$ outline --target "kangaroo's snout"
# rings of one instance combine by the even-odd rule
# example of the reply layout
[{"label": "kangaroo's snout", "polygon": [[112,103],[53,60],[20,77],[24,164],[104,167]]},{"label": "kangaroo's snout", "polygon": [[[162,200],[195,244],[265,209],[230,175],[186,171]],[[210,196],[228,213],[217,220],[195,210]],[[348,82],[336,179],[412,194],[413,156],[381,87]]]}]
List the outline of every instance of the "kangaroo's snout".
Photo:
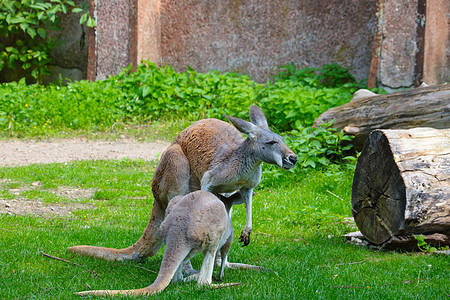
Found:
[{"label": "kangaroo's snout", "polygon": [[284,169],[288,169],[292,168],[296,165],[297,159],[297,155],[296,155],[293,153],[288,155],[284,158],[283,159],[283,166],[282,166]]}]

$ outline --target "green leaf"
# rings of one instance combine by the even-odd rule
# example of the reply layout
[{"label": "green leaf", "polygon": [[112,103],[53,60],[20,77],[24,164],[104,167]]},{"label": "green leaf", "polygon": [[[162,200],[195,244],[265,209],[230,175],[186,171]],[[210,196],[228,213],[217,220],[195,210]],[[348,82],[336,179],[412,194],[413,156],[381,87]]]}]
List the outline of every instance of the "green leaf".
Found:
[{"label": "green leaf", "polygon": [[20,27],[25,33],[26,31],[29,27],[29,24],[27,23],[22,23],[21,22]]},{"label": "green leaf", "polygon": [[322,157],[318,160],[322,165],[326,166],[330,164],[330,162],[327,158],[323,157]]},{"label": "green leaf", "polygon": [[46,18],[45,13],[46,12],[41,11],[43,12],[39,12],[37,15],[38,20],[42,20]]},{"label": "green leaf", "polygon": [[34,28],[30,27],[28,29],[27,27],[27,32],[29,36],[30,36],[33,40],[36,35],[36,30]]},{"label": "green leaf", "polygon": [[56,14],[51,13],[47,14],[49,15],[49,19],[54,23],[56,22],[56,16],[57,18]]},{"label": "green leaf", "polygon": [[26,70],[30,68],[31,67],[31,63],[24,63],[22,67],[25,71]]},{"label": "green leaf", "polygon": [[84,11],[80,8],[77,7],[72,9],[72,13],[80,13]]},{"label": "green leaf", "polygon": [[38,69],[34,69],[31,74],[33,78],[37,79],[39,77],[39,73]]},{"label": "green leaf", "polygon": [[46,30],[42,28],[38,28],[37,31],[37,32],[41,38],[45,39],[46,37],[47,30],[46,32]]},{"label": "green leaf", "polygon": [[86,21],[88,17],[88,13],[83,14],[80,18],[80,24],[84,24]]},{"label": "green leaf", "polygon": [[315,162],[310,160],[309,160],[304,163],[304,167],[308,167],[309,166],[313,168],[317,167],[316,166]]},{"label": "green leaf", "polygon": [[149,85],[148,87],[147,85],[143,87],[142,96],[145,98],[150,92],[150,90]]},{"label": "green leaf", "polygon": [[92,28],[93,27],[95,26],[95,20],[89,16],[87,23],[87,26]]}]

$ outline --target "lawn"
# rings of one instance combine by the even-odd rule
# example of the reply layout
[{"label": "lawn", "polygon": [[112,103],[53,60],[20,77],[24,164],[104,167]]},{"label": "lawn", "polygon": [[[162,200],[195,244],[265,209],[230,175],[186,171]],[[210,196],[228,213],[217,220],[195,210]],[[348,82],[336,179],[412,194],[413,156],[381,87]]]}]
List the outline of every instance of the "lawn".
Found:
[{"label": "lawn", "polygon": [[[224,283],[242,283],[237,286],[219,289],[199,288],[195,283],[171,284],[159,295],[152,297],[159,299],[241,299],[245,298],[256,299],[414,299],[447,299],[450,294],[449,258],[425,253],[405,253],[394,251],[382,251],[347,243],[340,235],[356,230],[346,218],[351,216],[351,198],[352,168],[334,168],[326,170],[307,170],[294,174],[284,172],[285,179],[274,184],[262,182],[264,187],[257,190],[254,199],[254,223],[250,246],[240,247],[238,238],[245,223],[245,211],[243,206],[236,206],[233,212],[234,242],[230,254],[230,261],[254,264],[273,270],[268,272],[226,269]],[[70,208],[76,203],[84,203],[83,209],[73,210],[70,215],[47,214],[40,216],[31,214],[23,216],[2,214],[0,218],[0,299],[78,299],[74,292],[90,289],[127,289],[147,286],[155,280],[163,254],[162,250],[144,263],[122,262],[110,262],[79,256],[75,257],[66,251],[69,246],[85,244],[113,247],[126,247],[135,242],[140,236],[148,221],[152,206],[151,181],[156,162],[138,160],[92,161],[0,168],[1,200],[25,199],[40,200],[49,206],[62,206]],[[88,191],[77,197],[68,196],[70,190]],[[194,267],[199,268],[202,259],[200,254],[193,261]],[[66,260],[62,261],[43,256],[42,252]]]},{"label": "lawn", "polygon": [[[247,120],[249,106],[255,104],[264,109],[271,128],[285,137],[286,143],[299,156],[297,167],[288,171],[264,165],[263,179],[256,191],[253,203],[253,229],[250,246],[241,247],[238,240],[245,223],[245,210],[243,205],[233,208],[234,243],[229,255],[229,261],[258,265],[272,271],[225,270],[224,283],[241,283],[232,287],[216,289],[198,287],[195,283],[171,284],[160,294],[149,298],[170,299],[448,299],[450,295],[450,261],[448,256],[437,256],[427,252],[386,251],[348,243],[341,235],[357,230],[351,220],[351,192],[355,161],[349,142],[351,138],[329,124],[311,129],[314,119],[328,109],[348,102],[357,89],[367,87],[337,64],[326,65],[321,69],[309,68],[296,70],[293,64],[281,68],[281,72],[266,84],[257,83],[247,76],[217,72],[200,73],[188,68],[187,72],[177,73],[168,66],[158,68],[152,62],[138,65],[138,72],[131,73],[130,68],[106,80],[73,82],[66,85],[26,85],[25,80],[8,84],[0,84],[0,139],[27,138],[42,139],[79,136],[89,138],[112,139],[124,136],[142,140],[161,139],[171,141],[180,130],[198,119],[210,117],[225,119],[223,113]],[[111,262],[73,255],[65,250],[69,247],[82,244],[120,248],[126,247],[137,241],[147,224],[152,208],[151,180],[158,161],[128,160],[105,160],[47,164],[0,168],[0,206],[19,207],[23,211],[39,211],[45,214],[0,214],[0,299],[79,299],[75,292],[91,289],[129,289],[146,287],[156,279],[164,249],[143,263],[125,262]],[[201,254],[192,260],[194,267],[199,269],[202,259]]]}]

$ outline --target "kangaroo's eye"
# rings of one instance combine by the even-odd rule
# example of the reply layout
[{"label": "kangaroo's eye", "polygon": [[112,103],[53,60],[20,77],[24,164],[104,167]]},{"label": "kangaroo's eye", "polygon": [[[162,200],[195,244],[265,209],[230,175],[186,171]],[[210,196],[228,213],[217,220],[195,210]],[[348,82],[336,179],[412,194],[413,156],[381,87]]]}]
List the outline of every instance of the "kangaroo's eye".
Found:
[{"label": "kangaroo's eye", "polygon": [[277,143],[277,141],[273,140],[269,142],[265,142],[267,143],[265,144],[272,145]]}]

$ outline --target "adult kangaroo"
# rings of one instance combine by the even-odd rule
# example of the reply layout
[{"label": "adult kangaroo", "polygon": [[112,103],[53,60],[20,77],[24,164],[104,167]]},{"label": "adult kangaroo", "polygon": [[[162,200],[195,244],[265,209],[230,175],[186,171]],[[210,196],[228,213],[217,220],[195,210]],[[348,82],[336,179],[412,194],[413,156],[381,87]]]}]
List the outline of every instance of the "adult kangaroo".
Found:
[{"label": "adult kangaroo", "polygon": [[[225,115],[234,126],[217,119],[206,119],[198,121],[181,132],[173,142],[163,153],[154,175],[152,185],[153,194],[155,199],[150,220],[140,239],[133,245],[127,248],[119,249],[90,246],[79,246],[69,247],[69,251],[80,254],[110,260],[134,260],[139,261],[156,254],[162,245],[163,239],[158,229],[164,218],[164,212],[170,200],[178,195],[184,195],[196,190],[204,190],[217,194],[225,194],[237,192],[234,196],[233,204],[246,204],[246,224],[241,233],[240,240],[244,246],[249,244],[252,225],[252,202],[253,188],[257,186],[261,179],[261,162],[277,165],[284,169],[289,169],[295,166],[298,157],[288,147],[280,136],[269,129],[266,118],[262,110],[256,106],[250,106],[250,122],[237,118]],[[239,132],[248,135],[245,140]]]}]

